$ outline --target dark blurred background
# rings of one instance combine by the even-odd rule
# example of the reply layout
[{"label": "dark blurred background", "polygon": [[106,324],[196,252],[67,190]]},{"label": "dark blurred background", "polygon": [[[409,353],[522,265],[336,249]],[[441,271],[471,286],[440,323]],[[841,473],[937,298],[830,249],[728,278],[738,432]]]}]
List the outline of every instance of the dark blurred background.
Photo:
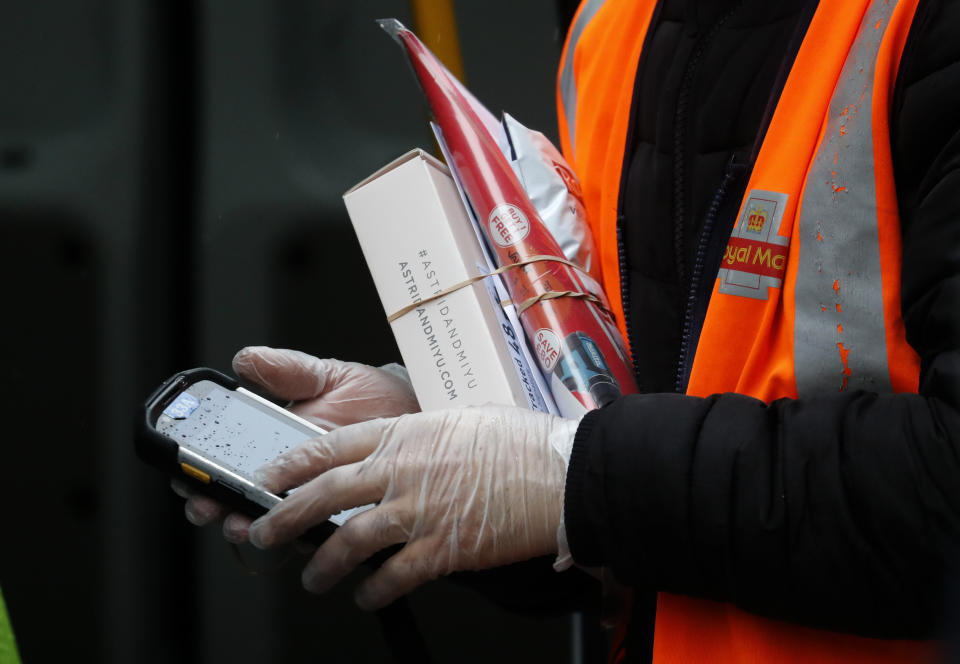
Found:
[{"label": "dark blurred background", "polygon": [[[377,168],[417,145],[432,150],[425,104],[398,47],[373,24],[376,17],[396,17],[414,27],[444,2],[296,0],[3,0],[0,4],[0,278],[5,306],[0,374],[4,421],[0,580],[24,662],[377,662],[389,659],[379,625],[351,603],[356,576],[325,597],[308,596],[298,585],[303,558],[292,559],[276,573],[250,576],[215,530],[189,527],[165,478],[135,459],[131,432],[134,409],[162,379],[182,368],[203,364],[228,371],[231,356],[244,344],[266,344],[377,364],[400,359],[341,201],[341,193]],[[552,0],[454,2],[455,30],[423,39],[459,47],[467,84],[493,111],[508,110],[524,123],[555,137],[554,83],[561,42],[575,3]],[[546,618],[512,614],[454,583],[437,582],[414,593],[410,603],[436,661],[581,661],[581,622],[566,613]],[[280,555],[254,557],[253,565],[276,566]]]}]

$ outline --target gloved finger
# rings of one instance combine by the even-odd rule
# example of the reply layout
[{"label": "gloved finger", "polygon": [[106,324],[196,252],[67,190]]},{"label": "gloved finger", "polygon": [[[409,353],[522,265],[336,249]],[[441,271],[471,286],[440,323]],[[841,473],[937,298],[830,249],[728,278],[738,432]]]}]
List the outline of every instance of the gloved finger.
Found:
[{"label": "gloved finger", "polygon": [[242,348],[233,358],[232,366],[235,373],[242,378],[258,384],[278,398],[296,401],[317,397],[323,392],[327,384],[329,374],[336,370],[341,361],[335,360],[323,360],[299,351],[284,349],[276,349],[264,346]]},{"label": "gloved finger", "polygon": [[170,485],[174,493],[180,497],[186,499],[190,498],[194,492],[190,490],[186,483],[176,478],[171,478]]},{"label": "gloved finger", "polygon": [[322,398],[319,400],[309,400],[291,404],[287,409],[292,413],[302,418],[328,432],[352,422],[341,423],[330,417],[329,408],[318,407],[318,405],[323,403]]},{"label": "gloved finger", "polygon": [[204,526],[219,520],[227,513],[227,509],[216,501],[194,491],[191,487],[181,480],[175,477],[170,480],[171,489],[180,497],[186,499],[184,508],[186,517],[193,525]]},{"label": "gloved finger", "polygon": [[382,472],[361,472],[362,464],[356,463],[331,469],[303,486],[276,505],[269,512],[252,523],[249,529],[249,541],[259,548],[266,548],[295,539],[311,527],[327,520],[330,516],[348,508],[360,506],[379,501],[384,496],[387,480]]},{"label": "gloved finger", "polygon": [[384,420],[373,420],[332,431],[315,439],[309,440],[286,452],[254,472],[255,479],[267,489],[276,493],[299,486],[332,468],[363,460],[376,448],[386,425]]},{"label": "gloved finger", "polygon": [[438,546],[433,538],[424,538],[411,541],[399,552],[388,559],[377,571],[362,582],[355,592],[355,601],[362,610],[373,610],[381,608],[426,582],[436,578],[439,574],[434,559]]},{"label": "gloved finger", "polygon": [[249,527],[251,523],[251,519],[245,515],[235,512],[227,515],[223,522],[222,530],[224,538],[229,542],[237,544],[248,541],[249,537]]},{"label": "gloved finger", "polygon": [[[365,386],[354,380],[349,390],[343,390],[333,384],[333,380],[341,380],[343,376],[335,377],[330,373],[327,390],[317,398],[300,401],[288,406],[291,412],[307,420],[328,432],[349,425],[381,417],[392,417],[416,411],[419,406],[404,393],[382,393],[384,386]],[[394,376],[389,376],[389,380],[396,380]]]},{"label": "gloved finger", "polygon": [[419,404],[404,368],[397,365],[376,368],[351,362],[342,362],[338,360],[320,360],[327,374],[325,389],[318,398],[299,401],[291,406],[291,411],[328,430],[381,417],[392,417],[420,411]]},{"label": "gloved finger", "polygon": [[413,515],[399,513],[393,505],[381,505],[354,516],[332,534],[315,553],[303,570],[302,581],[305,590],[317,593],[326,591],[361,563],[378,551],[391,545],[403,542],[408,539],[409,528],[403,524],[413,522]]},{"label": "gloved finger", "polygon": [[199,526],[204,526],[224,518],[228,512],[227,508],[218,502],[201,494],[193,493],[188,498],[185,504],[185,513],[187,520],[194,525]]}]

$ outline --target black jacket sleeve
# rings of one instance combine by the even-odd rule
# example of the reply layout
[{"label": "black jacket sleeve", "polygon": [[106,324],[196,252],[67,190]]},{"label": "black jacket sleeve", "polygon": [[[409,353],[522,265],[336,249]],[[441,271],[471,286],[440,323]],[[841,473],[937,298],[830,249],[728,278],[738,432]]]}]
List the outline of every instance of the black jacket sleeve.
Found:
[{"label": "black jacket sleeve", "polygon": [[732,393],[703,399],[671,394],[630,395],[584,418],[577,435],[568,471],[564,520],[574,559],[581,565],[608,565],[621,582],[637,587],[728,601],[755,613],[815,626],[873,636],[922,638],[936,635],[960,557],[960,64],[957,31],[960,26],[960,2],[921,2],[900,67],[892,136],[903,232],[902,308],[909,342],[923,360],[919,394],[887,395],[859,392],[766,403]]}]

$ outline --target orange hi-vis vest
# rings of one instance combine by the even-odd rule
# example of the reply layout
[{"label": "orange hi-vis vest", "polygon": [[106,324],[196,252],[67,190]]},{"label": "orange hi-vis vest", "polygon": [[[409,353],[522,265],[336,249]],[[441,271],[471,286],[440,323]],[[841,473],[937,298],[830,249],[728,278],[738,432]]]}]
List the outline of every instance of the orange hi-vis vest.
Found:
[{"label": "orange hi-vis vest", "polygon": [[[919,0],[825,0],[819,3],[801,44],[759,151],[713,290],[696,351],[687,394],[700,396],[733,391],[769,402],[781,398],[803,398],[856,388],[881,393],[918,391],[919,359],[906,341],[900,306],[901,237],[889,135],[889,112],[900,59]],[[558,80],[558,107],[563,151],[580,176],[607,293],[624,333],[617,231],[618,200],[637,65],[657,0],[585,0],[577,11],[563,52]],[[658,598],[653,662],[768,662],[928,662],[935,652],[931,643],[870,639],[801,627],[748,614],[731,605],[663,593]]]}]

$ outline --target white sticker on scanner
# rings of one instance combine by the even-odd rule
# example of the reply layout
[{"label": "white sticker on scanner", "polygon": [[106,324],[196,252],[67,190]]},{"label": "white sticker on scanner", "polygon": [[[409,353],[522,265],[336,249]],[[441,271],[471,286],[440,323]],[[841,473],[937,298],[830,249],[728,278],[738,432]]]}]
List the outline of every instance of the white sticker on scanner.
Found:
[{"label": "white sticker on scanner", "polygon": [[190,416],[196,409],[200,403],[198,399],[192,395],[186,392],[182,392],[163,412],[163,414],[176,420],[183,420]]}]

